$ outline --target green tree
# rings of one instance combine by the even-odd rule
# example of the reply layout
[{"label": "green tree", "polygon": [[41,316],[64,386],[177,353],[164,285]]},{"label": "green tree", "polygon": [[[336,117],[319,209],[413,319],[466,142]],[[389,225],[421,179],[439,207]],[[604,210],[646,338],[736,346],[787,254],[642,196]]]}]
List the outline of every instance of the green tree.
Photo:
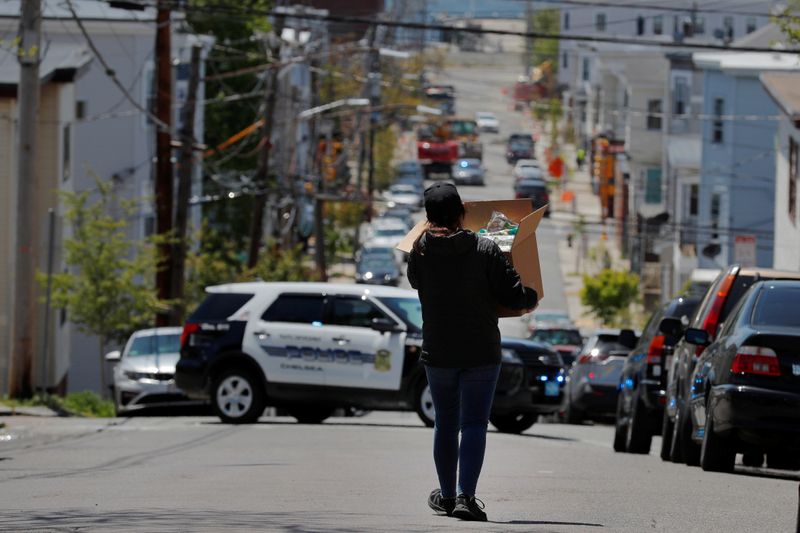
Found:
[{"label": "green tree", "polygon": [[[547,39],[539,38],[534,40],[532,58],[533,66],[538,66],[549,61],[554,73],[558,66],[559,42],[555,39]],[[558,35],[560,31],[560,10],[556,9],[537,10],[533,15],[532,28],[535,33],[536,32]]]},{"label": "green tree", "polygon": [[301,245],[291,248],[280,249],[275,242],[268,242],[257,263],[253,268],[245,270],[238,275],[237,281],[314,281],[318,279],[312,264],[307,261],[307,256],[303,253]]},{"label": "green tree", "polygon": [[224,236],[204,221],[195,238],[199,245],[196,251],[187,255],[186,266],[187,273],[184,294],[184,302],[179,303],[183,309],[183,314],[196,308],[205,297],[205,287],[225,283],[229,283],[234,280],[240,275],[244,264],[239,250],[234,242]]},{"label": "green tree", "polygon": [[[118,202],[111,184],[97,180],[98,193],[97,201],[92,202],[90,192],[78,193],[63,192],[62,196],[72,233],[64,242],[64,261],[69,271],[52,275],[52,306],[68,311],[71,320],[80,330],[98,338],[99,358],[102,394],[106,393],[105,375],[103,371],[106,348],[110,342],[124,342],[134,330],[151,326],[156,312],[166,308],[165,302],[159,301],[153,282],[158,264],[156,241],[133,241],[129,239],[129,217],[134,214],[134,205],[129,202]],[[115,217],[110,214],[115,205],[121,206],[123,217]],[[47,275],[40,272],[37,276],[42,285],[46,284]]]},{"label": "green tree", "polygon": [[583,275],[583,287],[580,292],[581,303],[590,309],[590,313],[597,317],[606,326],[615,326],[628,321],[630,317],[630,306],[639,300],[639,277],[631,272],[605,269],[595,276]]}]

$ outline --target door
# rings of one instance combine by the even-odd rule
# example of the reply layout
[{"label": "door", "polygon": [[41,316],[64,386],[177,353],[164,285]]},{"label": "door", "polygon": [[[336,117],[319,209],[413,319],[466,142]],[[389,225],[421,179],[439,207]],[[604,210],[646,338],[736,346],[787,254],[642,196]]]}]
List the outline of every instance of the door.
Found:
[{"label": "door", "polygon": [[383,333],[372,328],[372,319],[392,319],[366,296],[336,296],[330,299],[328,321],[323,330],[325,341],[335,351],[331,358],[336,361],[327,375],[327,384],[333,386],[391,390],[399,390],[403,364],[405,332],[387,332]]},{"label": "door", "polygon": [[317,294],[294,294],[286,293],[279,296],[265,311],[259,321],[251,321],[246,329],[243,345],[246,353],[257,356],[268,380],[273,382],[315,385],[324,385],[331,365],[322,354],[327,346],[324,341],[323,328],[325,296]]}]

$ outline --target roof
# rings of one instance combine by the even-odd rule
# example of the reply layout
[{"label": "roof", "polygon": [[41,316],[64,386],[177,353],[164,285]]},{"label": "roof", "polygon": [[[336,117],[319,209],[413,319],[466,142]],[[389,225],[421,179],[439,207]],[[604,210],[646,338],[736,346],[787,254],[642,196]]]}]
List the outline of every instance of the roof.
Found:
[{"label": "roof", "polygon": [[[72,0],[72,4],[79,17],[85,21],[92,20],[117,21],[155,21],[157,11],[153,8],[148,7],[142,10],[113,8],[106,2],[95,0]],[[45,19],[73,19],[72,14],[63,0],[43,0],[43,14]],[[20,0],[5,0],[0,3],[0,18],[18,18],[20,14]],[[137,2],[129,0],[130,4]]]},{"label": "roof", "polygon": [[749,72],[754,72],[788,70],[800,70],[800,59],[796,53],[740,52],[708,52],[693,54],[693,61],[697,67],[710,70]]},{"label": "roof", "polygon": [[755,31],[740,38],[730,44],[734,47],[768,47],[778,49],[785,48],[786,36],[780,28],[776,24],[770,23],[760,28]]},{"label": "roof", "polygon": [[762,74],[760,78],[767,92],[773,99],[783,112],[794,122],[796,127],[800,127],[800,73],[771,72]]},{"label": "roof", "polygon": [[[92,56],[86,47],[82,45],[61,44],[57,46],[46,48],[39,67],[40,80],[44,83],[51,82],[60,83],[73,81],[92,60]],[[20,77],[20,68],[16,54],[6,48],[0,48],[0,90],[6,96],[15,96]]]}]

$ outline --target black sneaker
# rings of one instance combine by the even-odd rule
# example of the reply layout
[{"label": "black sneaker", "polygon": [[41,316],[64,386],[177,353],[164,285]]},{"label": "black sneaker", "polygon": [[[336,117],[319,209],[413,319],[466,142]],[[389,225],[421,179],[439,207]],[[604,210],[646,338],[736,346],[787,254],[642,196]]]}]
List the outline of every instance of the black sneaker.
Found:
[{"label": "black sneaker", "polygon": [[455,500],[455,506],[451,516],[464,520],[471,521],[487,521],[487,515],[482,509],[486,508],[483,502],[473,496],[459,495]]},{"label": "black sneaker", "polygon": [[437,512],[447,514],[447,516],[451,516],[456,503],[456,498],[446,498],[442,496],[441,489],[435,489],[430,493],[428,500],[428,504],[430,508]]}]

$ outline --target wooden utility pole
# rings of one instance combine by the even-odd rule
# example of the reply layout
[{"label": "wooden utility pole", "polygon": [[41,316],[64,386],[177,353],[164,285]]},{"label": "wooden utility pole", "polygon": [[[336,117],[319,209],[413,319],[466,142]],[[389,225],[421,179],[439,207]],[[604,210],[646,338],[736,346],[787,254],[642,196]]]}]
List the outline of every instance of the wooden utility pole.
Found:
[{"label": "wooden utility pole", "polygon": [[375,134],[380,120],[380,111],[376,110],[380,106],[381,90],[381,80],[380,55],[375,41],[378,28],[376,25],[373,35],[370,49],[369,66],[370,70],[368,76],[370,87],[370,119],[368,165],[367,206],[367,220],[372,221],[374,183],[374,170],[375,172],[374,157]]},{"label": "wooden utility pole", "polygon": [[[171,138],[172,114],[172,69],[171,46],[171,13],[168,0],[158,0],[156,23],[155,60],[156,64],[156,116],[164,126],[157,127],[156,138],[156,166],[155,187],[156,233],[166,240],[170,237],[173,226],[172,212],[173,208],[173,172]],[[172,295],[171,287],[173,263],[171,259],[172,246],[168,241],[159,245],[160,266],[156,275],[156,282],[159,299],[168,300]],[[170,313],[159,313],[156,318],[156,326],[168,326],[171,319]]]},{"label": "wooden utility pole", "polygon": [[33,335],[37,300],[34,276],[36,271],[37,229],[38,222],[33,204],[36,175],[38,120],[40,93],[40,80],[39,75],[41,31],[41,0],[26,0],[21,3],[18,58],[20,66],[20,78],[17,94],[19,109],[18,129],[19,133],[17,163],[18,168],[16,184],[17,197],[14,287],[13,339],[9,373],[9,395],[13,397],[26,397],[32,395]]},{"label": "wooden utility pole", "polygon": [[187,252],[187,223],[189,203],[194,165],[195,123],[196,104],[199,85],[202,45],[196,44],[192,47],[186,100],[182,109],[181,128],[181,148],[179,160],[178,179],[178,189],[175,220],[175,233],[176,241],[172,256],[172,297],[177,303],[173,323],[179,323],[184,319],[185,306],[182,301],[184,293],[184,286],[185,260]]},{"label": "wooden utility pole", "polygon": [[256,183],[260,191],[256,196],[250,233],[248,264],[251,268],[255,266],[258,260],[263,236],[263,224],[268,194],[265,189],[269,180],[271,141],[278,88],[278,79],[281,48],[281,40],[285,19],[283,15],[278,14],[275,21],[274,34],[269,47],[271,59],[275,64],[270,68],[265,93],[261,148],[259,156]]},{"label": "wooden utility pole", "polygon": [[[525,42],[525,53],[523,57],[525,62],[524,69],[524,73],[526,77],[530,77],[532,71],[534,43],[532,38],[528,36]],[[528,34],[532,33],[534,29],[533,24],[533,8],[531,0],[526,0],[526,9],[525,13],[526,19],[526,31]]]}]

